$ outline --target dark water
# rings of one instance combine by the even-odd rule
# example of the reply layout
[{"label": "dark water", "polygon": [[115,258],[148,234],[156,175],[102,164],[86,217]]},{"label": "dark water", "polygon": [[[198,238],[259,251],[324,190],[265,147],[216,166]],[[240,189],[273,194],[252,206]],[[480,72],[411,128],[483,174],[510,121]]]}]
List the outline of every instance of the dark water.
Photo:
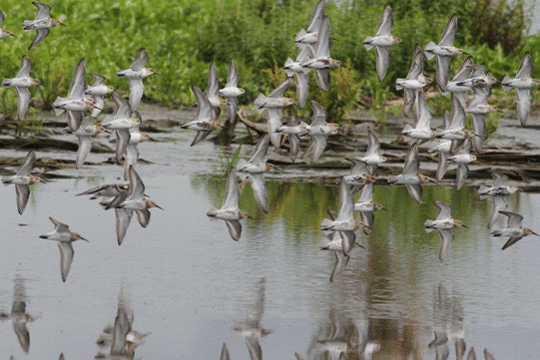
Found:
[{"label": "dark water", "polygon": [[[329,340],[345,345],[351,360],[362,344],[376,349],[372,359],[406,359],[410,353],[413,359],[433,359],[448,346],[451,360],[455,358],[454,342],[464,340],[468,348],[475,347],[478,358],[485,347],[498,359],[538,359],[540,330],[539,241],[531,236],[505,251],[500,250],[505,240],[493,238],[486,227],[492,201],[479,199],[474,188],[424,187],[424,204],[416,204],[403,187],[375,187],[374,200],[389,209],[375,214],[375,225],[370,235],[359,234],[358,240],[366,249],[354,249],[345,271],[332,283],[328,282],[334,261],[333,254],[318,250],[325,237],[318,228],[328,209],[338,210],[337,186],[309,183],[268,182],[270,209],[268,215],[259,210],[248,183],[241,195],[239,207],[253,216],[254,220],[242,220],[243,232],[239,243],[232,240],[223,221],[212,221],[205,215],[210,207],[221,205],[225,186],[223,177],[212,175],[222,172],[219,158],[220,148],[206,142],[188,149],[191,133],[177,133],[178,142],[145,143],[140,145],[141,156],[154,164],[137,166],[148,195],[166,210],[152,209],[152,220],[145,230],[133,219],[121,248],[116,243],[114,212],[102,210],[97,202],[73,195],[99,184],[118,182],[123,170],[114,165],[87,167],[79,171],[79,179],[60,180],[35,187],[24,215],[17,214],[14,187],[1,188],[2,230],[0,260],[0,312],[9,313],[14,299],[26,303],[26,313],[38,318],[27,326],[30,336],[29,351],[26,355],[10,322],[0,322],[0,357],[22,359],[57,359],[62,352],[67,360],[93,357],[109,350],[97,348],[96,341],[104,327],[115,322],[120,292],[130,301],[134,315],[133,330],[149,334],[135,350],[135,359],[218,359],[222,344],[227,343],[232,359],[250,359],[245,339],[235,331],[253,311],[263,314],[259,325],[270,333],[259,340],[264,359],[294,359],[295,352],[308,359],[337,359],[336,354],[325,353]],[[91,241],[74,243],[75,258],[66,284],[61,282],[58,249],[55,243],[37,237],[53,229],[48,217],[59,219]],[[439,239],[437,232],[426,234],[422,227],[424,220],[436,218],[435,198],[453,206],[452,216],[465,222],[469,229],[455,229],[455,239],[444,262],[438,261]],[[523,225],[540,231],[537,218],[540,205],[540,194],[518,192],[509,199],[509,210],[523,214]],[[428,347],[436,331],[446,333],[449,339],[446,345]],[[110,155],[91,154],[89,161],[101,161]],[[506,225],[502,219],[495,227]]]}]

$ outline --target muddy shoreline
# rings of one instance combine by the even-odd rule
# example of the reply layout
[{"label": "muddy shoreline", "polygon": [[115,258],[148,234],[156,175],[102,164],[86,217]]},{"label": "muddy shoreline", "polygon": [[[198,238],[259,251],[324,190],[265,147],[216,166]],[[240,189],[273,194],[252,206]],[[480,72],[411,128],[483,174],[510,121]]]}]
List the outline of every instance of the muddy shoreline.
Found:
[{"label": "muddy shoreline", "polygon": [[[373,128],[381,143],[382,154],[387,158],[387,162],[378,169],[378,184],[385,185],[387,176],[401,173],[405,155],[413,141],[400,137],[400,132],[406,123],[412,123],[412,119],[401,117],[391,117],[381,127],[369,112],[353,114],[343,125],[343,135],[337,135],[329,138],[328,146],[321,158],[313,165],[299,158],[293,164],[288,156],[288,144],[287,139],[278,151],[270,149],[267,161],[280,169],[267,175],[269,181],[304,181],[332,183],[347,172],[351,165],[345,158],[363,156],[367,146],[367,127]],[[527,128],[520,127],[517,120],[501,118],[499,127],[477,156],[477,160],[470,165],[470,172],[466,186],[476,186],[491,179],[491,171],[495,170],[505,174],[527,191],[540,191],[540,148],[536,141],[540,136],[539,116],[532,116],[530,124]],[[74,169],[75,157],[78,147],[77,138],[73,135],[67,135],[62,132],[67,122],[63,117],[57,118],[51,113],[45,112],[37,114],[36,121],[40,122],[39,135],[29,132],[17,137],[12,127],[1,126],[0,148],[15,150],[15,154],[34,148],[46,153],[51,152],[54,156],[39,156],[36,165],[45,179],[79,177],[76,172],[71,176],[64,171],[60,174],[58,170]],[[145,122],[140,131],[149,133],[152,141],[161,142],[177,141],[177,135],[185,132],[179,128],[181,124],[194,118],[196,114],[195,110],[175,110],[153,105],[144,105],[140,111]],[[86,165],[103,166],[119,163],[114,159],[114,144],[110,144],[105,133],[95,139],[92,152],[112,155],[99,162],[88,161]],[[426,150],[432,143],[428,142],[419,147],[420,172],[434,178],[438,159],[429,155]],[[19,156],[0,155],[0,175],[12,174],[25,156],[21,153]],[[252,144],[257,137],[240,122],[237,127],[233,144]],[[455,167],[451,166],[440,184],[452,186],[455,178]],[[441,119],[434,118],[432,124],[433,129],[441,126]],[[101,121],[108,121],[112,115],[106,114],[101,116]],[[308,139],[303,139],[302,144],[303,150],[307,145]],[[219,141],[212,134],[207,141]],[[251,146],[246,146],[242,150],[251,153]]]}]

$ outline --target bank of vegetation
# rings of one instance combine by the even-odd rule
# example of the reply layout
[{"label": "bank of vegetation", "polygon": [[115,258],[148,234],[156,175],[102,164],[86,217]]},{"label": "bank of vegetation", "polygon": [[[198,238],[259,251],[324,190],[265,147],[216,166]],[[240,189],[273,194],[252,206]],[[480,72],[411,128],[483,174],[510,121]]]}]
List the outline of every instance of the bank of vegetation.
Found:
[{"label": "bank of vegetation", "polygon": [[[235,59],[241,76],[239,85],[247,91],[239,100],[244,104],[250,104],[259,92],[268,93],[276,83],[286,75],[279,69],[288,57],[294,58],[297,53],[294,36],[300,29],[306,27],[316,0],[238,0],[230,1],[180,0],[173,2],[159,2],[147,0],[131,0],[113,3],[101,0],[86,2],[70,0],[47,2],[52,8],[51,16],[61,20],[68,26],[51,29],[50,35],[33,51],[26,51],[36,32],[23,32],[22,21],[35,17],[35,7],[26,1],[4,0],[1,6],[6,18],[2,26],[18,36],[0,40],[0,78],[15,77],[22,55],[28,55],[35,65],[31,75],[41,80],[44,86],[32,88],[34,103],[42,108],[49,108],[57,95],[66,96],[75,65],[80,58],[86,58],[87,71],[104,75],[108,83],[126,95],[128,91],[128,81],[115,79],[116,70],[128,68],[141,48],[146,48],[150,56],[150,66],[160,74],[145,80],[145,101],[161,103],[175,107],[192,105],[194,99],[190,89],[191,84],[205,90],[209,63],[213,61],[224,84],[230,59]],[[397,77],[404,77],[409,69],[414,44],[418,42],[423,46],[430,41],[438,41],[446,23],[453,13],[458,14],[459,26],[455,44],[474,56],[474,63],[486,65],[500,81],[504,75],[514,76],[524,52],[529,51],[535,63],[540,62],[540,35],[525,36],[531,21],[531,10],[522,0],[459,0],[455,1],[435,0],[388,1],[344,0],[329,3],[327,9],[334,40],[331,51],[333,57],[342,61],[345,66],[332,71],[332,91],[323,94],[312,82],[309,96],[328,108],[333,116],[340,118],[347,112],[357,107],[385,113],[387,101],[396,95],[394,84]],[[378,82],[375,72],[375,51],[366,52],[361,41],[376,32],[381,11],[387,2],[392,6],[394,17],[394,33],[406,43],[392,47],[389,71],[383,83]],[[14,90],[2,90],[2,112],[14,111],[16,98]],[[429,61],[425,74],[433,77],[436,61]],[[441,107],[441,96],[432,100],[435,111]],[[453,70],[457,69],[464,57],[452,60]],[[533,77],[540,78],[540,65],[533,70]],[[309,104],[304,111],[309,113]]]}]

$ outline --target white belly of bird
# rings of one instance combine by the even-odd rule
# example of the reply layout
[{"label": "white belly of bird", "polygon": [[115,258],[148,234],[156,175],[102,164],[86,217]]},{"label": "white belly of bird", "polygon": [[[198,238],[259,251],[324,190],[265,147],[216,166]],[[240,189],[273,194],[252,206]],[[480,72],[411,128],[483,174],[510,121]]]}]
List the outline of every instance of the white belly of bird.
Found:
[{"label": "white belly of bird", "polygon": [[393,38],[391,34],[386,34],[388,35],[382,35],[373,37],[369,42],[369,45],[376,46],[384,46],[388,47],[392,45],[393,45]]},{"label": "white belly of bird", "polygon": [[85,94],[90,95],[102,96],[106,95],[111,92],[113,91],[111,90],[110,90],[108,86],[104,85],[100,85],[96,86],[88,87],[85,92]]},{"label": "white belly of bird", "polygon": [[354,211],[359,212],[370,212],[374,211],[374,206],[372,201],[365,201],[363,202],[358,202],[354,204]]},{"label": "white belly of bird", "polygon": [[434,134],[432,130],[430,129],[411,129],[413,130],[406,131],[402,131],[403,135],[418,139],[423,139],[428,140],[433,139]]},{"label": "white belly of bird", "polygon": [[430,51],[431,52],[437,55],[451,57],[456,56],[460,54],[459,49],[453,46],[436,46],[435,48]]},{"label": "white belly of bird", "polygon": [[468,154],[459,154],[457,155],[452,156],[448,159],[457,163],[466,164],[473,162],[476,158],[475,156]]},{"label": "white belly of bird", "polygon": [[241,218],[240,214],[238,209],[218,209],[215,215],[215,217],[223,220],[240,220]]},{"label": "white belly of bird", "polygon": [[227,97],[237,97],[243,94],[244,94],[245,91],[236,87],[226,87],[218,91],[218,93],[220,96]]}]

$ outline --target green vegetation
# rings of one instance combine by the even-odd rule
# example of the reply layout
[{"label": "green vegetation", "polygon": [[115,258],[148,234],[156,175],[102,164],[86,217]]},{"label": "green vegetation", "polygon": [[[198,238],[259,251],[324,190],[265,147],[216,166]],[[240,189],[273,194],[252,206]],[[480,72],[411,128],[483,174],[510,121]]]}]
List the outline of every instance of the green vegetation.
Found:
[{"label": "green vegetation", "polygon": [[[238,99],[244,104],[250,104],[260,91],[267,94],[284,74],[278,71],[288,57],[295,58],[297,53],[294,36],[302,28],[307,27],[315,1],[294,0],[180,1],[163,3],[147,0],[131,0],[114,3],[98,0],[90,2],[68,1],[49,1],[52,17],[62,20],[67,26],[52,29],[50,35],[31,52],[26,51],[36,32],[24,32],[20,26],[24,20],[34,18],[36,8],[28,2],[5,0],[2,4],[5,20],[2,26],[19,37],[1,39],[0,78],[12,78],[17,73],[22,55],[28,55],[35,65],[31,75],[41,80],[44,86],[32,88],[34,105],[49,109],[56,96],[67,94],[74,67],[80,58],[85,58],[88,72],[107,76],[107,83],[126,96],[129,82],[116,79],[115,71],[128,68],[141,48],[146,48],[150,56],[149,65],[162,76],[153,76],[145,80],[145,101],[163,103],[169,106],[190,106],[193,102],[191,84],[205,90],[209,63],[213,61],[224,84],[230,60],[235,58],[240,74],[240,85],[247,93]],[[343,1],[341,7],[330,1],[327,8],[333,38],[332,55],[345,65],[332,71],[332,85],[329,94],[317,89],[312,75],[309,98],[317,101],[327,108],[333,120],[341,120],[346,112],[356,107],[371,107],[383,121],[386,115],[384,102],[394,96],[394,82],[397,77],[404,77],[409,68],[413,46],[417,42],[423,46],[431,40],[437,42],[452,12],[458,14],[459,26],[455,44],[473,55],[475,63],[486,64],[498,79],[514,74],[525,51],[530,51],[534,61],[540,59],[540,35],[527,37],[523,35],[530,23],[531,11],[523,0],[430,1],[414,0],[406,2],[361,0],[352,2]],[[363,38],[376,32],[381,11],[387,2],[392,6],[394,17],[394,34],[406,42],[392,47],[389,71],[383,83],[378,83],[375,74],[375,51],[366,52],[362,44]],[[14,114],[13,100],[6,99],[5,90],[2,95],[2,113]],[[435,60],[427,63],[426,75],[434,76]],[[453,71],[458,68],[461,58],[452,61]],[[540,78],[540,67],[536,67],[532,76]],[[309,115],[309,105],[300,114]],[[6,97],[16,97],[10,91]],[[293,85],[290,96],[295,97]]]}]

